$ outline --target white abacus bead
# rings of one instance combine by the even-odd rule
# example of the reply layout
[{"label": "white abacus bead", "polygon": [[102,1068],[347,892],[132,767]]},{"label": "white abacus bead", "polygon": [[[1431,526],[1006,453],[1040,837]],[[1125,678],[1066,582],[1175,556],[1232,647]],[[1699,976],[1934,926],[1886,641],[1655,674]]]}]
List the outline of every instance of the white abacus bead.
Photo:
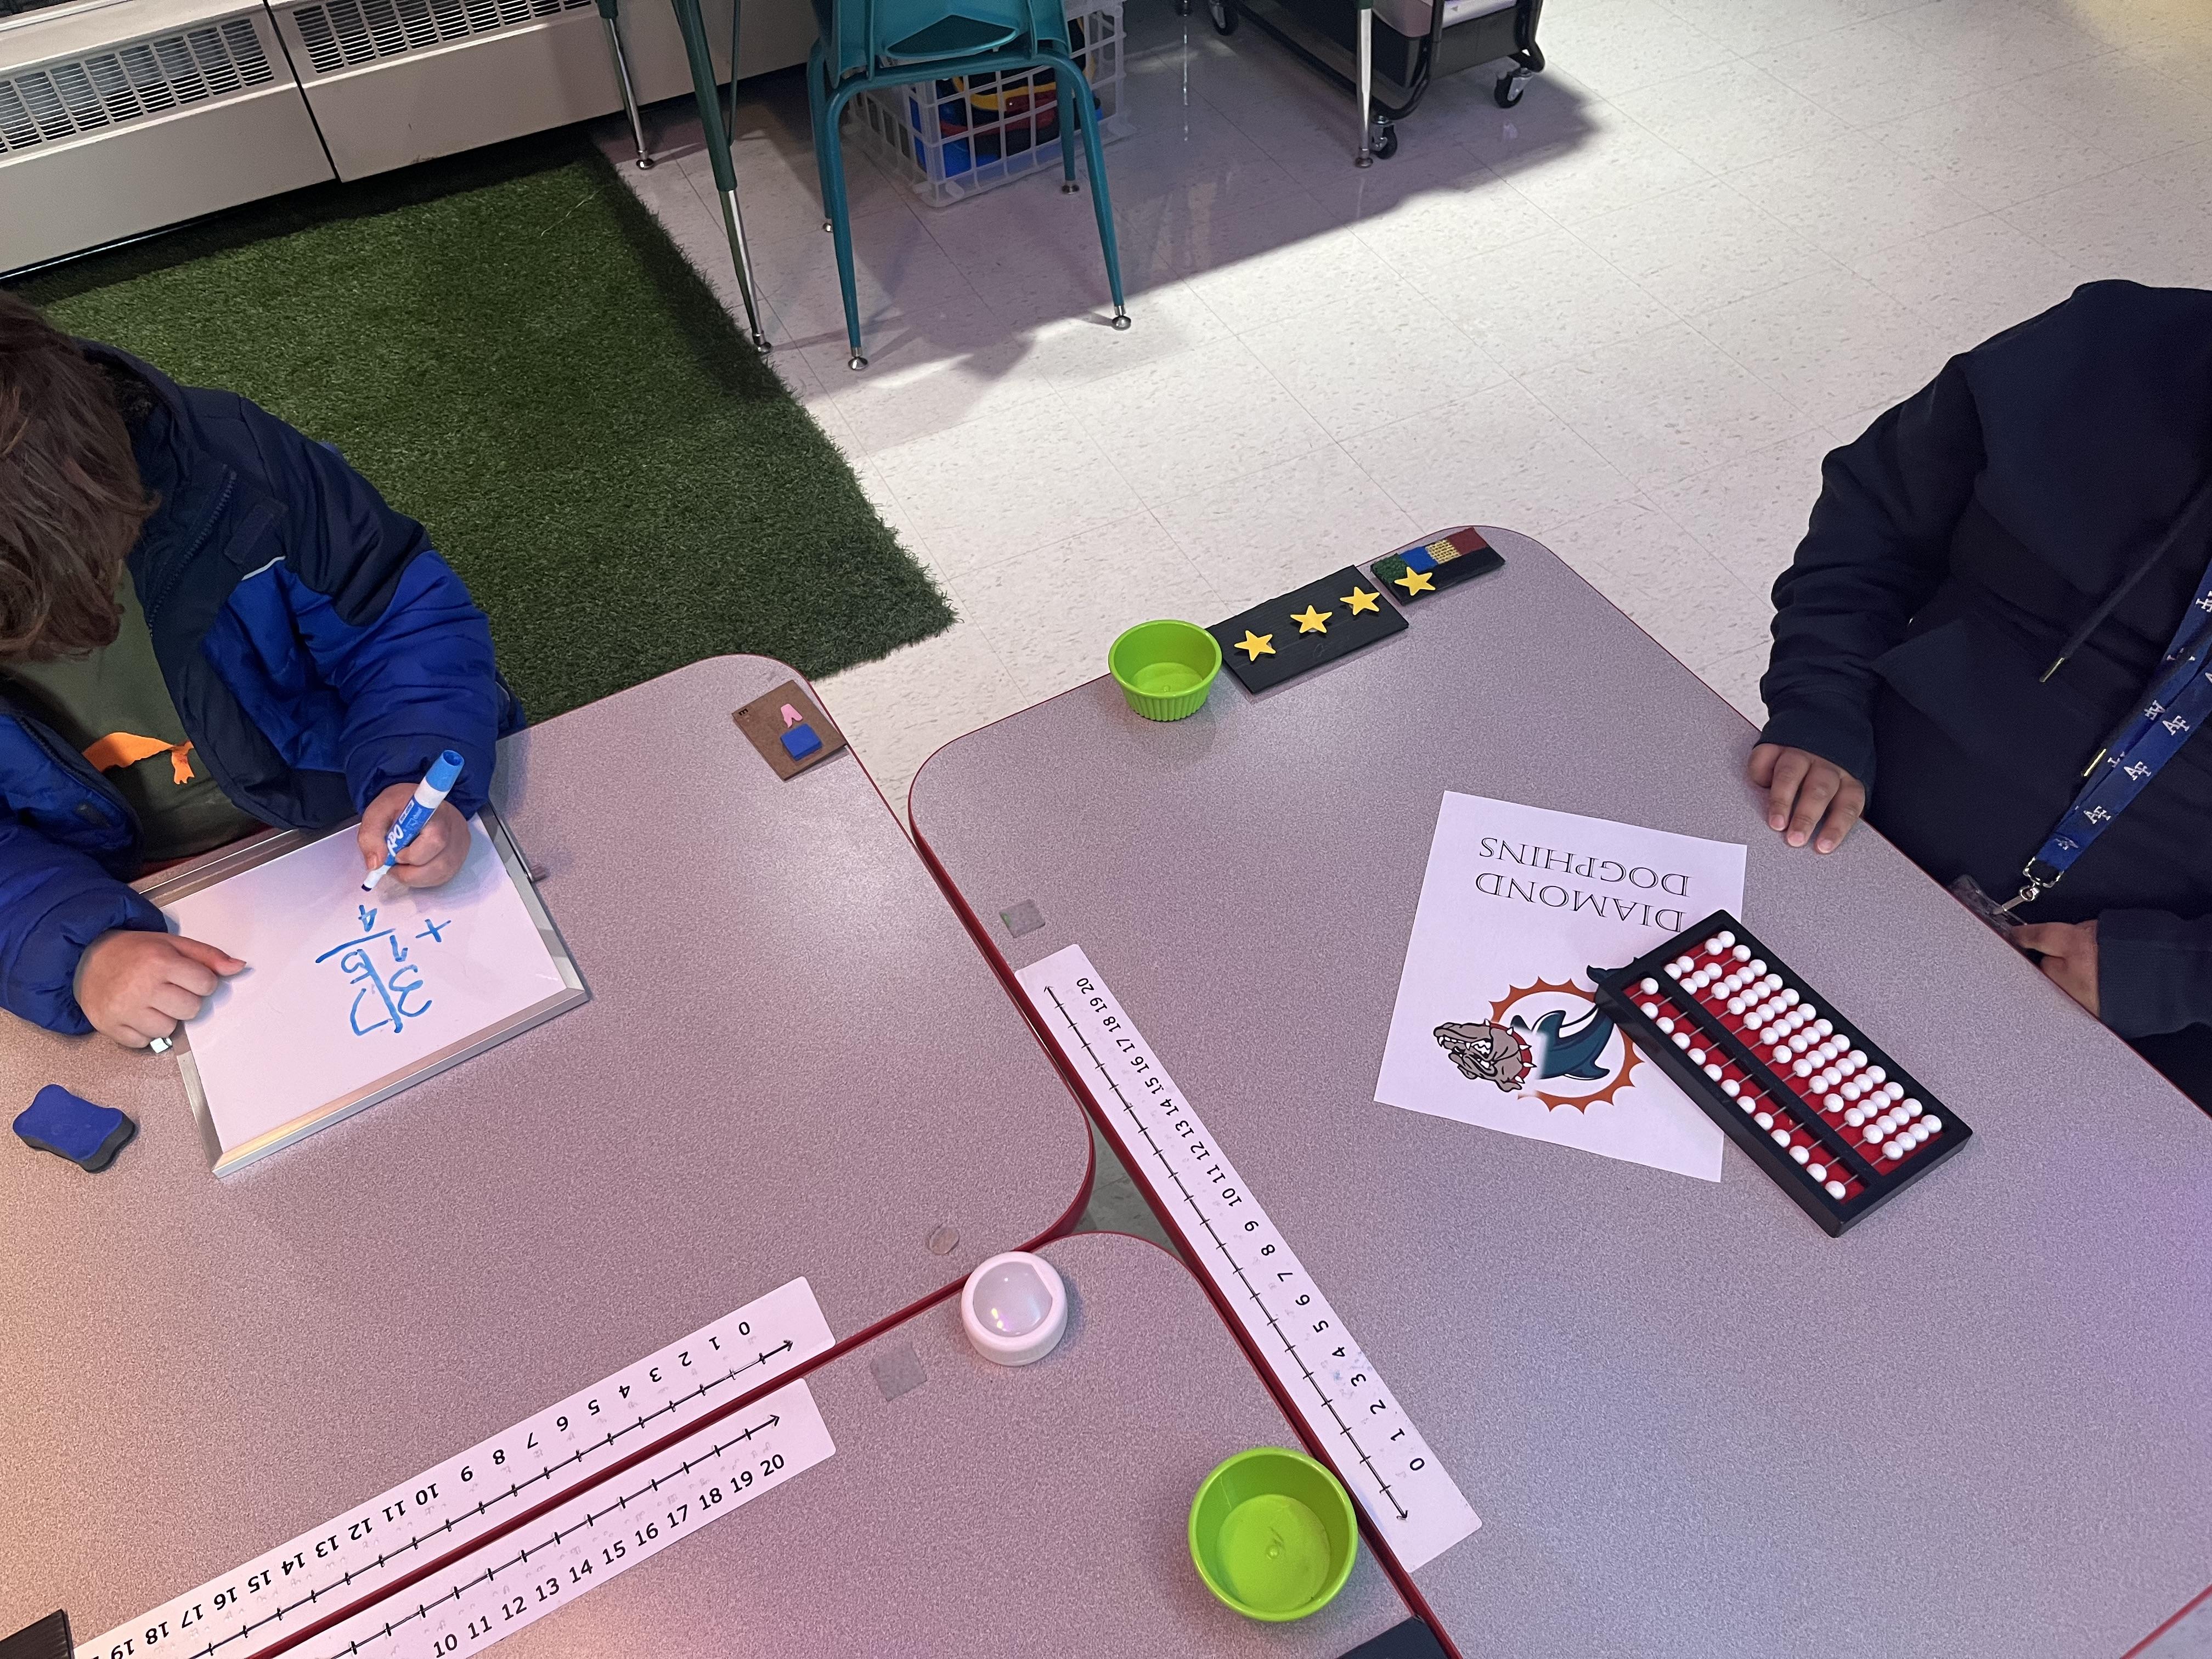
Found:
[{"label": "white abacus bead", "polygon": [[1837,1088],[1841,1080],[1838,1073],[1831,1066],[1822,1069],[1816,1079],[1823,1091],[1832,1091]]},{"label": "white abacus bead", "polygon": [[1924,1123],[1915,1123],[1905,1132],[1915,1146],[1923,1145],[1930,1138],[1930,1133]]},{"label": "white abacus bead", "polygon": [[1671,962],[1665,965],[1664,970],[1668,976],[1679,981],[1682,976],[1682,969],[1678,963]]},{"label": "white abacus bead", "polygon": [[1859,1107],[1852,1106],[1844,1112],[1844,1121],[1849,1127],[1858,1127],[1866,1121],[1865,1114]]},{"label": "white abacus bead", "polygon": [[1764,976],[1768,972],[1767,965],[1763,960],[1753,957],[1748,963],[1748,967],[1753,975]]},{"label": "white abacus bead", "polygon": [[1735,960],[1747,963],[1750,961],[1752,954],[1749,946],[1738,943],[1733,948],[1731,953]]},{"label": "white abacus bead", "polygon": [[1755,1114],[1753,1121],[1761,1129],[1771,1129],[1773,1123],[1773,1119],[1771,1113],[1760,1111]]},{"label": "white abacus bead", "polygon": [[1858,1084],[1854,1081],[1845,1080],[1841,1084],[1839,1091],[1843,1098],[1847,1101],[1855,1101],[1859,1098],[1863,1091]]},{"label": "white abacus bead", "polygon": [[1786,1043],[1778,1042],[1771,1047],[1771,1058],[1777,1063],[1786,1062],[1791,1059],[1791,1051]]},{"label": "white abacus bead", "polygon": [[1826,1167],[1824,1164],[1814,1163],[1808,1164],[1808,1174],[1817,1182],[1825,1182],[1826,1176]]},{"label": "white abacus bead", "polygon": [[1802,1001],[1800,995],[1794,988],[1784,988],[1780,994],[1785,1004],[1794,1008],[1799,1006]]},{"label": "white abacus bead", "polygon": [[1692,1062],[1702,1066],[1705,1060],[1705,1051],[1701,1048],[1689,1048],[1689,1056]]},{"label": "white abacus bead", "polygon": [[1717,1063],[1707,1061],[1704,1068],[1710,1079],[1719,1080],[1723,1074],[1723,1067]]},{"label": "white abacus bead", "polygon": [[1657,1017],[1659,1013],[1659,1005],[1655,1002],[1646,1002],[1641,1005],[1642,1012],[1648,1017]]},{"label": "white abacus bead", "polygon": [[1886,1132],[1878,1123],[1870,1122],[1863,1126],[1862,1133],[1867,1144],[1878,1146],[1883,1139]]},{"label": "white abacus bead", "polygon": [[1790,1157],[1801,1165],[1809,1164],[1810,1155],[1809,1150],[1804,1145],[1797,1145],[1790,1147]]},{"label": "white abacus bead", "polygon": [[1867,1071],[1866,1075],[1869,1081],[1878,1085],[1883,1083],[1887,1079],[1887,1074],[1884,1069],[1878,1066],[1869,1066]]},{"label": "white abacus bead", "polygon": [[1899,1159],[1916,1145],[1902,1138],[1892,1140],[1884,1146],[1885,1155],[1893,1159]]},{"label": "white abacus bead", "polygon": [[1764,982],[1769,990],[1778,993],[1784,990],[1784,987],[1782,976],[1778,974],[1768,972],[1764,978]]},{"label": "white abacus bead", "polygon": [[1742,1096],[1737,1102],[1741,1109],[1748,1113],[1754,1112],[1759,1104],[1759,1096],[1754,1092]]},{"label": "white abacus bead", "polygon": [[1795,1061],[1792,1069],[1794,1075],[1802,1079],[1809,1077],[1813,1070],[1812,1063],[1807,1060],[1801,1058]]},{"label": "white abacus bead", "polygon": [[[1789,1039],[1788,1046],[1793,1053],[1802,1056],[1811,1046],[1810,1040],[1800,1033],[1795,1034]],[[1800,1075],[1807,1074],[1801,1071]]]},{"label": "white abacus bead", "polygon": [[1684,1031],[1676,1031],[1674,1035],[1674,1041],[1678,1048],[1687,1049],[1690,1045],[1690,1038],[1688,1033]]},{"label": "white abacus bead", "polygon": [[1927,1128],[1930,1137],[1942,1133],[1942,1121],[1939,1116],[1931,1114],[1919,1120]]},{"label": "white abacus bead", "polygon": [[1640,981],[1640,990],[1648,994],[1655,994],[1660,989],[1657,979],[1648,976]]},{"label": "white abacus bead", "polygon": [[1848,1189],[1843,1182],[1837,1180],[1831,1180],[1826,1182],[1825,1189],[1832,1199],[1842,1200],[1846,1196]]},{"label": "white abacus bead", "polygon": [[1709,938],[1704,942],[1703,950],[1708,954],[1718,954],[1723,948],[1723,943],[1719,937],[1716,935]]},{"label": "white abacus bead", "polygon": [[1740,1094],[1741,1085],[1735,1079],[1723,1079],[1721,1085],[1724,1093],[1733,1097]]},{"label": "white abacus bead", "polygon": [[1662,1016],[1656,1021],[1656,1028],[1663,1034],[1670,1033],[1674,1030],[1674,1021],[1669,1018]]},{"label": "white abacus bead", "polygon": [[1915,1097],[1905,1097],[1899,1102],[1909,1115],[1917,1115],[1925,1109],[1921,1103]]},{"label": "white abacus bead", "polygon": [[1802,1007],[1808,1018],[1814,1019],[1815,1026],[1824,1038],[1832,1036],[1835,1029],[1832,1020],[1820,1015],[1817,1007],[1807,1002]]},{"label": "white abacus bead", "polygon": [[1786,1128],[1778,1127],[1771,1131],[1772,1138],[1778,1145],[1787,1147],[1792,1143],[1790,1131]]},{"label": "white abacus bead", "polygon": [[1740,997],[1731,997],[1725,1005],[1728,1012],[1733,1016],[1741,1016],[1745,1011],[1745,1005]]},{"label": "white abacus bead", "polygon": [[[1792,1030],[1802,1030],[1808,1022],[1808,1018],[1802,1009],[1792,1009],[1788,1012],[1786,1018]],[[1809,1036],[1807,1040],[1809,1044],[1814,1038]]]},{"label": "white abacus bead", "polygon": [[1831,1093],[1825,1097],[1821,1103],[1821,1110],[1832,1115],[1842,1113],[1845,1109],[1846,1103],[1840,1095]]},{"label": "white abacus bead", "polygon": [[1735,935],[1730,931],[1724,930],[1716,937],[1717,946],[1724,948],[1733,946],[1736,942]]},{"label": "white abacus bead", "polygon": [[1848,1056],[1854,1066],[1865,1066],[1868,1062],[1868,1058],[1863,1050],[1854,1047],[1849,1052]]},{"label": "white abacus bead", "polygon": [[1905,1091],[1903,1086],[1893,1079],[1880,1084],[1881,1090],[1887,1097],[1893,1101],[1902,1101],[1905,1097]]}]

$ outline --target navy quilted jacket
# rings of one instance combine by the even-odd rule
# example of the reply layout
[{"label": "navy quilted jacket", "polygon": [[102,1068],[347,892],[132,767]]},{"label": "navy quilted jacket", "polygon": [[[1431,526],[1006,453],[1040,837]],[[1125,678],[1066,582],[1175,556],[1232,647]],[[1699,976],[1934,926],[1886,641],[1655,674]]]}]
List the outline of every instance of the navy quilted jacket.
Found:
[{"label": "navy quilted jacket", "polygon": [[[87,352],[129,367],[152,387],[158,404],[135,433],[137,465],[159,501],[128,562],[175,707],[198,757],[232,800],[275,826],[315,830],[342,823],[391,783],[417,781],[442,748],[459,750],[468,765],[452,801],[465,815],[483,805],[493,774],[495,739],[521,725],[520,711],[495,670],[488,621],[416,523],[396,512],[336,453],[234,393],[184,387],[123,353],[88,343]],[[0,696],[0,1007],[60,1032],[90,1029],[70,989],[82,948],[111,928],[161,929],[160,912],[124,884],[140,868],[140,827],[114,787],[27,710]]]}]

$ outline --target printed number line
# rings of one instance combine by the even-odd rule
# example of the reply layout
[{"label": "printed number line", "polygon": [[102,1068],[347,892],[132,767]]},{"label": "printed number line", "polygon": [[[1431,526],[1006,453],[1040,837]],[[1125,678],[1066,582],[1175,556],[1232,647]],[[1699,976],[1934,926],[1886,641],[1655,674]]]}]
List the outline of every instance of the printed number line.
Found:
[{"label": "printed number line", "polygon": [[[1150,1149],[1244,1289],[1310,1388],[1401,1521],[1411,1517],[1353,1431],[1337,1412],[1334,1400],[1322,1386],[1316,1373],[1306,1365],[1294,1342],[1287,1336],[1187,1186],[1170,1159],[1166,1157],[1136,1109],[1067,1008],[1054,986],[1043,987],[1060,1017]],[[1306,1273],[1302,1262],[1297,1263],[1300,1273]]]},{"label": "printed number line", "polygon": [[[364,1639],[372,1643],[390,1638],[395,1631],[420,1618],[427,1618],[431,1611],[448,1601],[459,1603],[465,1592],[494,1582],[498,1575],[529,1560],[532,1549],[525,1547],[518,1554],[449,1589],[446,1594],[418,1605],[416,1612],[385,1624],[376,1634]],[[672,1475],[651,1480],[646,1486],[620,1496],[605,1509],[588,1512],[574,1526],[555,1531],[549,1540],[534,1547],[541,1555],[547,1547],[554,1547],[606,1516],[626,1509],[628,1502],[658,1492],[664,1480],[673,1479]],[[678,1473],[684,1474],[781,1422],[780,1414],[775,1414],[681,1465]],[[357,1639],[350,1641],[345,1651],[349,1656],[360,1654],[363,1642]],[[699,1512],[701,1520],[714,1518],[715,1512],[704,1507]]]},{"label": "printed number line", "polygon": [[[727,1419],[750,1402],[751,1396],[742,1392],[688,1423],[517,1514],[495,1524],[482,1534],[297,1631],[288,1633],[259,1650],[256,1659],[274,1659],[472,1555],[586,1492],[590,1491],[690,1437]],[[282,1620],[287,1613],[312,1604],[335,1587],[327,1584],[190,1655],[185,1659],[211,1659],[222,1648]],[[450,1518],[443,1527],[377,1558],[380,1569],[389,1558],[449,1530],[456,1522]],[[792,1338],[777,1348],[770,1348],[729,1375],[733,1376],[794,1346]],[[585,1452],[605,1443],[593,1441]]]}]

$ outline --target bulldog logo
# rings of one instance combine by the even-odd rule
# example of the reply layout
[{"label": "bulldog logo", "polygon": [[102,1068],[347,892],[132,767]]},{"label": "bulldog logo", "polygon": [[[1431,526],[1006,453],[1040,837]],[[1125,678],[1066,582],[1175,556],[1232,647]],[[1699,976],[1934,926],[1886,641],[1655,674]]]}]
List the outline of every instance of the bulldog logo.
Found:
[{"label": "bulldog logo", "polygon": [[1505,1093],[1532,1095],[1549,1107],[1585,1109],[1595,1102],[1613,1100],[1625,1087],[1642,1057],[1612,1019],[1595,1008],[1593,993],[1573,984],[1540,981],[1530,988],[1515,987],[1479,1021],[1446,1023],[1435,1028],[1433,1036],[1462,1075],[1471,1081],[1493,1085]]}]

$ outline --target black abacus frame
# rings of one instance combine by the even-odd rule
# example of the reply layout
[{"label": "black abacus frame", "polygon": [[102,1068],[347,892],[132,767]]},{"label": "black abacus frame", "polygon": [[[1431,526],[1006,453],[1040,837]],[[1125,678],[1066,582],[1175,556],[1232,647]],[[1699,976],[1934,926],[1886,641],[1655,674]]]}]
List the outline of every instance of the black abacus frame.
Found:
[{"label": "black abacus frame", "polygon": [[[1712,1018],[1704,1005],[1666,974],[1665,964],[1684,954],[1702,955],[1704,941],[1725,930],[1785,978],[1802,997],[1836,1015],[1836,1004],[1814,988],[1729,912],[1721,909],[1621,969],[1597,977],[1597,1004],[1831,1237],[1838,1236],[1956,1153],[1972,1137],[1972,1130],[1854,1025],[1851,1042],[1944,1122],[1937,1146],[1923,1148],[1893,1173],[1881,1174],[1814,1104],[1800,1097],[1759,1054]],[[1859,1197],[1835,1200],[1799,1166],[1647,1016],[1636,1000],[1635,988],[1648,976],[1671,987],[1668,995],[1696,1024],[1708,1050],[1716,1048],[1832,1152],[1826,1163],[1844,1162],[1862,1185]]]}]

